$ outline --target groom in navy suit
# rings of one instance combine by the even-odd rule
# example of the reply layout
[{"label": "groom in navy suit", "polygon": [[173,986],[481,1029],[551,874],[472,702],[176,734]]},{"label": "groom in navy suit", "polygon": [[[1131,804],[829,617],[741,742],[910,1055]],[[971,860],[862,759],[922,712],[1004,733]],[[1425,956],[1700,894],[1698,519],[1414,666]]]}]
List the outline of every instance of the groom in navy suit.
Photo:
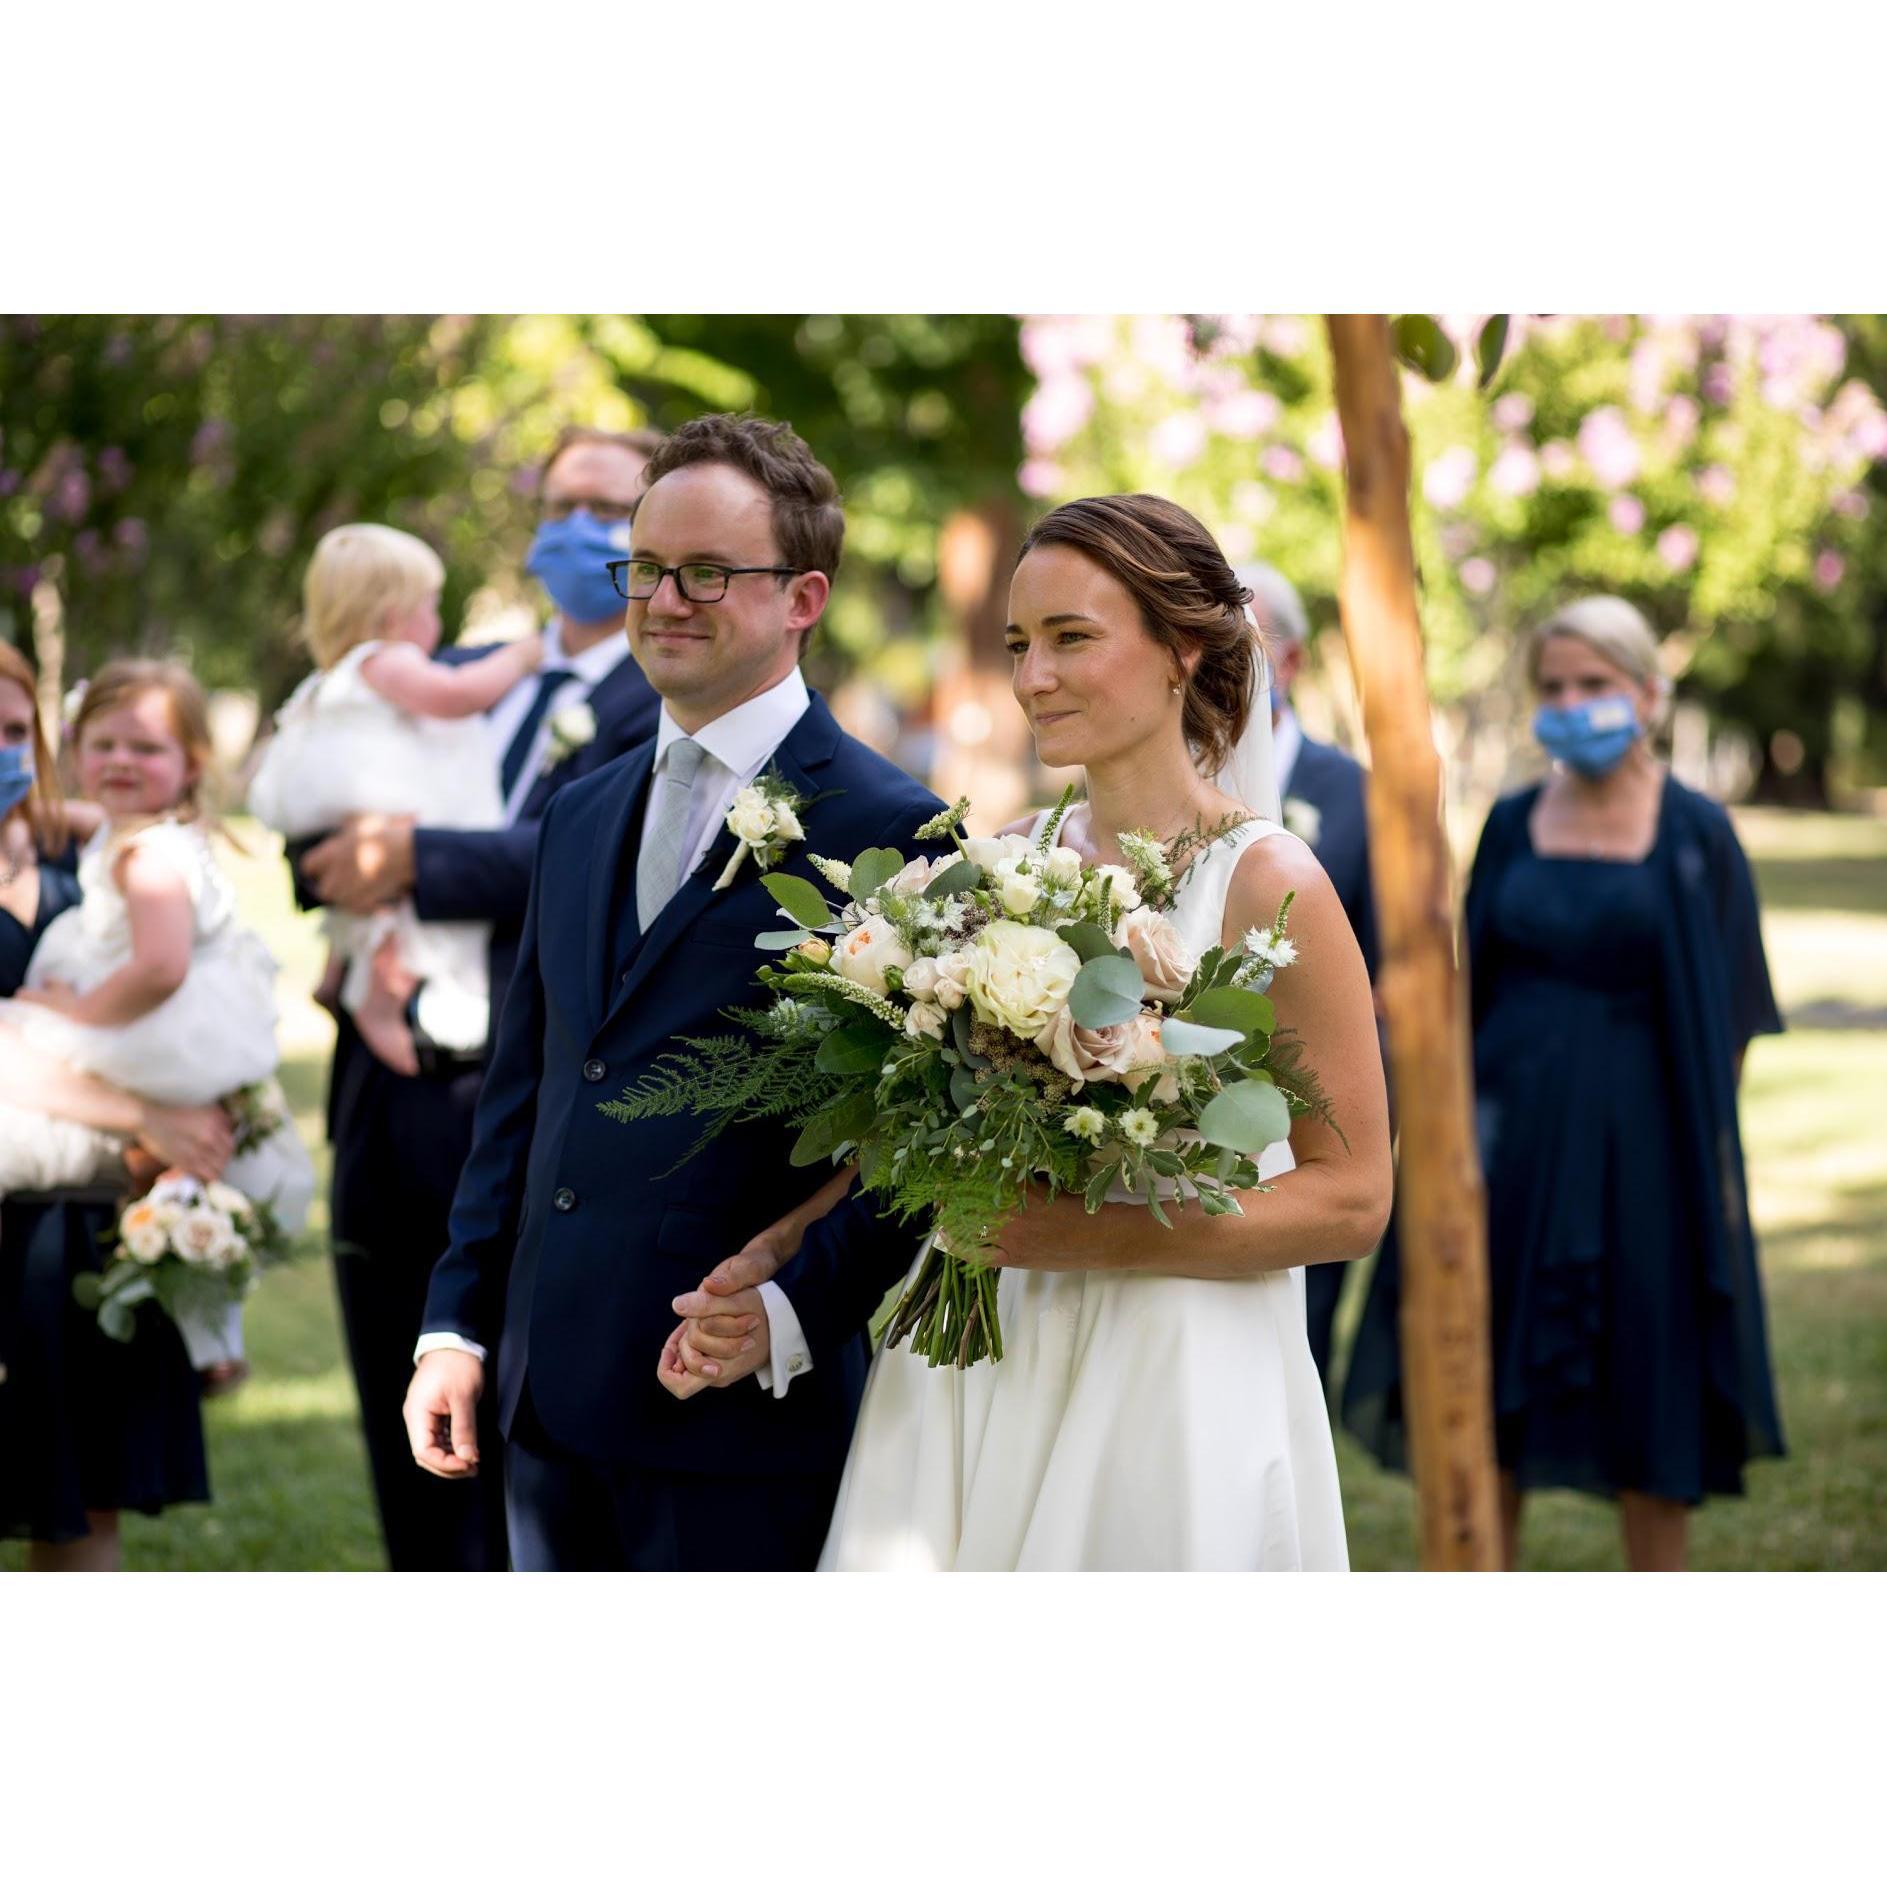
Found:
[{"label": "groom in navy suit", "polygon": [[[541,470],[538,525],[529,562],[554,604],[543,667],[504,697],[489,716],[506,823],[490,830],[416,829],[411,819],[359,817],[301,857],[303,888],[315,900],[362,912],[409,895],[424,919],[490,923],[491,1015],[497,1018],[517,950],[539,822],[553,795],[650,737],[659,703],[628,650],[623,609],[604,564],[622,552],[658,433],[619,434],[572,426],[560,434]],[[329,1090],[328,1133],[334,1152],[331,1210],[337,1285],[384,1541],[393,1570],[503,1570],[508,1562],[501,1491],[494,1477],[482,1485],[448,1486],[415,1470],[400,1412],[433,1259],[443,1243],[450,1203],[470,1147],[483,1064],[434,1052],[425,1031],[426,993],[422,986],[407,1004],[421,1063],[418,1074],[399,1072],[375,1059],[342,1011]],[[444,660],[477,659],[484,651],[448,652]]]},{"label": "groom in navy suit", "polygon": [[[1270,642],[1274,674],[1271,707],[1275,761],[1285,826],[1309,845],[1330,878],[1353,928],[1373,986],[1378,971],[1378,942],[1369,865],[1365,768],[1338,747],[1310,739],[1303,733],[1290,702],[1290,689],[1303,663],[1309,638],[1309,621],[1298,590],[1274,567],[1263,563],[1245,566],[1236,573],[1252,592],[1252,606]],[[1309,1342],[1321,1376],[1329,1390],[1334,1324],[1347,1266],[1322,1263],[1305,1268]]]},{"label": "groom in navy suit", "polygon": [[[836,484],[788,426],[713,415],[686,424],[654,454],[636,523],[634,559],[615,566],[627,597],[629,642],[663,702],[655,738],[555,798],[542,823],[512,989],[502,1016],[444,1254],[435,1269],[405,1413],[414,1459],[444,1480],[474,1476],[480,1460],[477,1408],[495,1401],[502,1431],[512,1562],[521,1569],[796,1570],[816,1563],[863,1389],[869,1316],[914,1258],[917,1234],[882,1221],[853,1194],[807,1229],[769,1233],[829,1177],[789,1163],[792,1134],[770,1120],[733,1127],[689,1160],[701,1123],[690,1117],[617,1125],[598,1106],[640,1080],[678,1036],[728,1033],[722,1010],[756,1000],[756,933],[777,926],[774,903],[750,860],[717,889],[737,850],[724,820],[739,789],[775,774],[802,797],[805,838],[782,863],[805,874],[811,853],[849,859],[870,845],[916,852],[915,830],[941,808],[933,795],[843,732],[799,676],[802,645],[825,609],[844,531]],[[771,1281],[723,1300],[726,1320],[751,1325],[751,1346],[724,1366],[717,1394],[679,1401],[658,1383],[655,1367],[682,1303],[723,1258],[761,1247],[786,1258]]]}]

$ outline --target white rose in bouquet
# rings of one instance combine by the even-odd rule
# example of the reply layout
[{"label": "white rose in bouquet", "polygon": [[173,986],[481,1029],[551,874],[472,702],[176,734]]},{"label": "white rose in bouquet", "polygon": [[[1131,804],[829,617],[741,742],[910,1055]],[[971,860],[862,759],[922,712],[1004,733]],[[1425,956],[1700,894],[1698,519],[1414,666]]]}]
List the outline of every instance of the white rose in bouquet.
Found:
[{"label": "white rose in bouquet", "polygon": [[788,843],[797,843],[804,839],[804,830],[792,806],[780,801],[774,809],[773,835]]},{"label": "white rose in bouquet", "polygon": [[887,970],[893,968],[902,971],[913,962],[912,954],[899,938],[894,926],[882,916],[872,916],[840,938],[832,956],[832,967],[842,976],[879,995],[888,994]]},{"label": "white rose in bouquet", "polygon": [[953,1011],[961,1006],[968,997],[968,950],[954,950],[934,959],[937,979],[927,999],[934,1000],[947,1011]]},{"label": "white rose in bouquet", "polygon": [[1049,883],[1071,887],[1079,884],[1084,867],[1084,861],[1078,852],[1067,846],[1054,846],[1040,863],[1040,874]]},{"label": "white rose in bouquet", "polygon": [[1010,834],[996,837],[967,839],[964,843],[964,852],[987,876],[992,874],[1000,861],[1019,859],[1029,850],[1028,840],[1022,835]]},{"label": "white rose in bouquet", "polygon": [[1143,900],[1133,873],[1123,866],[1109,864],[1095,867],[1093,875],[1099,886],[1105,887],[1115,908],[1123,912],[1130,912],[1139,908]]},{"label": "white rose in bouquet", "polygon": [[1033,1041],[1065,1006],[1082,961],[1072,948],[1047,929],[999,919],[987,926],[966,949],[964,988],[979,1018],[1001,1027],[1024,1040]]},{"label": "white rose in bouquet", "polygon": [[206,1196],[209,1204],[232,1220],[238,1222],[250,1213],[251,1201],[237,1188],[218,1181],[208,1185]]},{"label": "white rose in bouquet", "polygon": [[[1125,1070],[1115,1078],[1128,1087],[1139,1087],[1150,1071],[1172,1060],[1161,1039],[1161,1018],[1144,1011],[1127,1025],[1129,1038]],[[1164,1105],[1178,1099],[1179,1089],[1176,1076],[1169,1073],[1160,1078],[1153,1091],[1153,1098]]]},{"label": "white rose in bouquet", "polygon": [[750,845],[760,844],[772,835],[776,828],[775,809],[757,788],[748,786],[736,794],[726,821],[728,827],[738,839]]},{"label": "white rose in bouquet", "polygon": [[926,1036],[942,1040],[947,1020],[946,1012],[938,1005],[921,1000],[913,1003],[905,1016],[905,1031],[913,1037]]},{"label": "white rose in bouquet", "polygon": [[884,890],[907,897],[923,893],[934,879],[957,862],[956,858],[947,856],[933,859],[922,857],[911,860],[885,884]]},{"label": "white rose in bouquet", "polygon": [[994,869],[994,885],[998,898],[1011,916],[1025,916],[1032,912],[1043,896],[1045,887],[1041,879],[1033,874],[1024,860],[999,860]]},{"label": "white rose in bouquet", "polygon": [[1034,1038],[1035,1045],[1059,1071],[1069,1076],[1078,1088],[1090,1081],[1122,1079],[1132,1063],[1134,1025],[1131,1021],[1099,1028],[1088,1028],[1075,1023],[1071,1012],[1064,1006]]},{"label": "white rose in bouquet", "polygon": [[125,1211],[120,1223],[120,1232],[126,1249],[132,1258],[142,1263],[156,1263],[169,1249],[169,1233],[162,1219],[161,1208],[147,1198],[136,1202]]},{"label": "white rose in bouquet", "polygon": [[929,1001],[935,996],[940,978],[937,959],[930,957],[919,957],[904,970],[902,981],[904,992],[922,1001]]},{"label": "white rose in bouquet", "polygon": [[180,1217],[172,1236],[172,1243],[186,1262],[212,1268],[222,1268],[237,1254],[240,1244],[227,1217],[209,1204],[188,1208]]},{"label": "white rose in bouquet", "polygon": [[1166,1002],[1176,1001],[1184,991],[1196,967],[1196,957],[1168,917],[1143,906],[1128,912],[1117,928],[1114,941],[1129,950],[1151,996]]}]

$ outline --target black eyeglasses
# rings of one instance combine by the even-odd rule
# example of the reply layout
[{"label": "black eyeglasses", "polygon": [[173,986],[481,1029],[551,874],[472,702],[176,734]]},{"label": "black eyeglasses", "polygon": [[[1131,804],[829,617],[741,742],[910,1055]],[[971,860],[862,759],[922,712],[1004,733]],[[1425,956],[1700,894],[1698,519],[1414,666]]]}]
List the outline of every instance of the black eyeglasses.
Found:
[{"label": "black eyeglasses", "polygon": [[725,597],[729,578],[745,574],[797,575],[806,573],[796,567],[782,566],[728,567],[713,563],[697,562],[670,568],[649,559],[612,560],[606,565],[616,592],[626,600],[647,600],[654,596],[665,576],[673,576],[682,599],[695,603],[712,603]]}]

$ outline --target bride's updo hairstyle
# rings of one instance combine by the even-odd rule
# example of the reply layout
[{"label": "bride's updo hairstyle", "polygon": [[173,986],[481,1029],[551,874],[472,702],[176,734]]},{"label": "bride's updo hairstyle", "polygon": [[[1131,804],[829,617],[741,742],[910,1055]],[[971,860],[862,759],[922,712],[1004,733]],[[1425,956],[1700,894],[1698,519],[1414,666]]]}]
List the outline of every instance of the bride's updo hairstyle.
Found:
[{"label": "bride's updo hairstyle", "polygon": [[1185,655],[1196,652],[1198,659],[1184,687],[1183,730],[1201,771],[1209,777],[1223,769],[1242,734],[1251,710],[1260,634],[1245,611],[1252,593],[1241,584],[1208,530],[1186,510],[1164,498],[1144,493],[1079,499],[1056,508],[1036,524],[1024,540],[1018,562],[1033,549],[1059,544],[1080,552],[1118,581],[1135,600],[1148,635],[1173,655],[1183,678]]}]

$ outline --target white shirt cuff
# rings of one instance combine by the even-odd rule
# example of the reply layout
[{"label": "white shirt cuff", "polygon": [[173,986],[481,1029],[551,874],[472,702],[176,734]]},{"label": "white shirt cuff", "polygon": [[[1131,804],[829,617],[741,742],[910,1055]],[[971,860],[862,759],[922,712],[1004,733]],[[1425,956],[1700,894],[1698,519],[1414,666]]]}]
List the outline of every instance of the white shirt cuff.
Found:
[{"label": "white shirt cuff", "polygon": [[786,1295],[777,1284],[767,1281],[758,1287],[768,1321],[770,1342],[769,1362],[761,1364],[755,1373],[759,1388],[779,1399],[784,1398],[793,1380],[809,1372],[813,1365],[803,1329]]},{"label": "white shirt cuff", "polygon": [[429,1352],[441,1350],[456,1350],[469,1354],[482,1364],[487,1360],[487,1352],[484,1347],[454,1332],[436,1331],[421,1334],[416,1345],[413,1358],[415,1364]]}]

